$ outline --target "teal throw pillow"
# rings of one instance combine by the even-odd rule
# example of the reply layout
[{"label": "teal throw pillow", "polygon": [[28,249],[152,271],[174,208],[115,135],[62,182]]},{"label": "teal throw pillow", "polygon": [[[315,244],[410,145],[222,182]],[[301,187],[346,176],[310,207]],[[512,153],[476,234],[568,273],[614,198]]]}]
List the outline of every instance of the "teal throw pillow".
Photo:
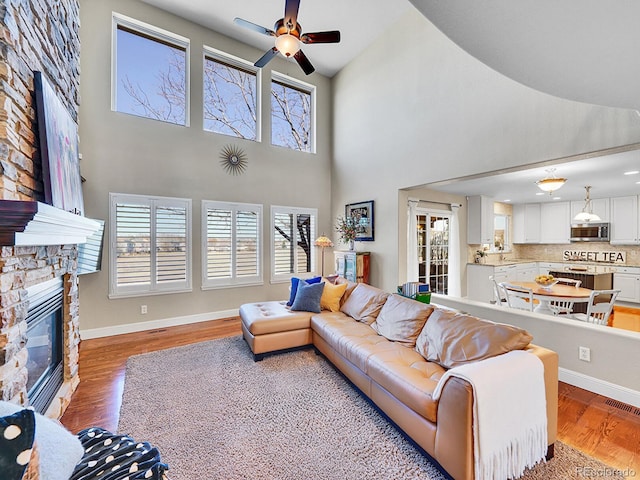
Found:
[{"label": "teal throw pillow", "polygon": [[304,311],[316,313],[320,313],[321,311],[320,303],[322,294],[324,289],[324,282],[319,283],[309,284],[305,281],[301,280],[298,285],[297,292],[291,308],[292,311]]},{"label": "teal throw pillow", "polygon": [[[296,277],[292,277],[291,280],[290,298],[288,302],[287,301],[287,306],[292,306],[295,299],[299,283],[302,279]],[[302,280],[309,284],[320,283],[322,277],[318,276],[307,279]]]}]

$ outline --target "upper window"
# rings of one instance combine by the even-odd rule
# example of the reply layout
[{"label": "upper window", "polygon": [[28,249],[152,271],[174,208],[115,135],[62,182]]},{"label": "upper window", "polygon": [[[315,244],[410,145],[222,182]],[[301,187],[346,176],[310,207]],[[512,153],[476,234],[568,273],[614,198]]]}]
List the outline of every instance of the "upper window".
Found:
[{"label": "upper window", "polygon": [[271,88],[271,144],[305,152],[315,153],[314,136],[314,107],[315,87],[290,78],[280,74],[273,73]]},{"label": "upper window", "polygon": [[110,249],[110,297],[191,291],[191,200],[187,199],[118,194],[111,193],[110,198],[110,230],[111,234]]},{"label": "upper window", "polygon": [[203,288],[256,284],[262,282],[261,259],[262,205],[206,201],[202,201],[203,255]]},{"label": "upper window", "polygon": [[204,130],[251,140],[260,140],[259,135],[260,102],[258,86],[258,69],[251,64],[242,60],[211,49],[207,47],[204,59]]},{"label": "upper window", "polygon": [[315,265],[312,246],[316,233],[317,210],[300,208],[272,206],[271,210],[272,268],[272,281],[285,280],[297,275],[312,273],[315,269]]},{"label": "upper window", "polygon": [[158,28],[114,13],[113,20],[114,29],[113,38],[113,99],[112,110],[181,125],[188,125],[188,62],[189,40]]}]

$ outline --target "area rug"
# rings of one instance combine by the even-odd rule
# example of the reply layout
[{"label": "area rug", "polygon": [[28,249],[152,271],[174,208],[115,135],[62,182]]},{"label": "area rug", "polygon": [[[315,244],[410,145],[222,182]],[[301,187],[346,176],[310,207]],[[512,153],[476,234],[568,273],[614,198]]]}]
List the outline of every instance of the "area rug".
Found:
[{"label": "area rug", "polygon": [[[372,406],[322,357],[307,349],[270,356],[259,362],[254,362],[248,347],[240,335],[132,357],[127,362],[124,392],[118,431],[152,443],[159,448],[163,461],[169,464],[171,480],[213,479],[230,480],[308,479],[312,480],[411,479],[440,480],[447,477]],[[538,466],[523,477],[528,480],[570,479],[601,474],[615,478],[616,471],[568,446],[557,442],[555,459]]]}]

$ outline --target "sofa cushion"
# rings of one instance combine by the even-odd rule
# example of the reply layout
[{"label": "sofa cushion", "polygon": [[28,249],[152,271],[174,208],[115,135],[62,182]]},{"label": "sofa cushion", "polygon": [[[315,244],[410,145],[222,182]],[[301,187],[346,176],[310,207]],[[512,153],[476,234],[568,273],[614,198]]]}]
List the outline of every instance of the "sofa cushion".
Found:
[{"label": "sofa cushion", "polygon": [[436,363],[425,361],[423,357],[414,350],[403,347],[396,343],[386,342],[394,347],[385,351],[379,351],[369,357],[368,361],[367,372],[371,379],[408,407],[421,416],[432,422],[436,422],[438,402],[432,398],[432,394],[436,387],[440,378],[444,375],[445,369]]},{"label": "sofa cushion", "polygon": [[375,321],[371,325],[376,332],[388,339],[399,343],[412,349],[415,345],[416,341],[434,307],[396,294],[393,294],[388,297]]},{"label": "sofa cushion", "polygon": [[[299,283],[301,279],[297,277],[292,277],[291,280],[290,293],[290,297],[288,303],[287,301],[287,306],[292,306],[296,296]],[[321,283],[321,278],[322,277],[318,276],[303,280],[308,284]]]},{"label": "sofa cushion", "polygon": [[346,284],[347,287],[340,301],[340,306],[342,307],[358,284],[359,283],[352,282],[342,277],[337,276],[332,283],[337,284],[335,285],[342,284]]},{"label": "sofa cushion", "polygon": [[333,312],[338,312],[340,309],[340,301],[348,285],[345,283],[336,285],[326,280],[324,282],[324,287],[320,301],[321,308]]},{"label": "sofa cushion", "polygon": [[389,294],[368,284],[358,283],[349,297],[342,306],[340,310],[347,315],[358,321],[365,323],[369,325],[375,321]]},{"label": "sofa cushion", "polygon": [[450,368],[461,365],[496,356],[512,350],[523,349],[530,343],[533,337],[526,331],[513,326],[493,322],[450,310],[436,308],[430,316],[416,342],[416,351],[429,361],[436,362],[446,368]]},{"label": "sofa cushion", "polygon": [[291,311],[304,311],[318,313],[321,311],[320,302],[325,283],[324,282],[309,284],[305,280],[300,280],[295,298],[291,307]]}]

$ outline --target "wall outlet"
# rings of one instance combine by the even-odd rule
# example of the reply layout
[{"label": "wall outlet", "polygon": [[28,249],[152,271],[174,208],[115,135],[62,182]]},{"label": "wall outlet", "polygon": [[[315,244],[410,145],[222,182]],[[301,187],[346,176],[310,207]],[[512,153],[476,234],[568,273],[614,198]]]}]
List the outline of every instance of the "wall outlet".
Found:
[{"label": "wall outlet", "polygon": [[147,305],[141,305],[140,309],[140,313],[143,314],[147,314],[148,310],[147,309]]},{"label": "wall outlet", "polygon": [[579,359],[586,362],[590,362],[590,348],[580,346],[579,349]]}]

